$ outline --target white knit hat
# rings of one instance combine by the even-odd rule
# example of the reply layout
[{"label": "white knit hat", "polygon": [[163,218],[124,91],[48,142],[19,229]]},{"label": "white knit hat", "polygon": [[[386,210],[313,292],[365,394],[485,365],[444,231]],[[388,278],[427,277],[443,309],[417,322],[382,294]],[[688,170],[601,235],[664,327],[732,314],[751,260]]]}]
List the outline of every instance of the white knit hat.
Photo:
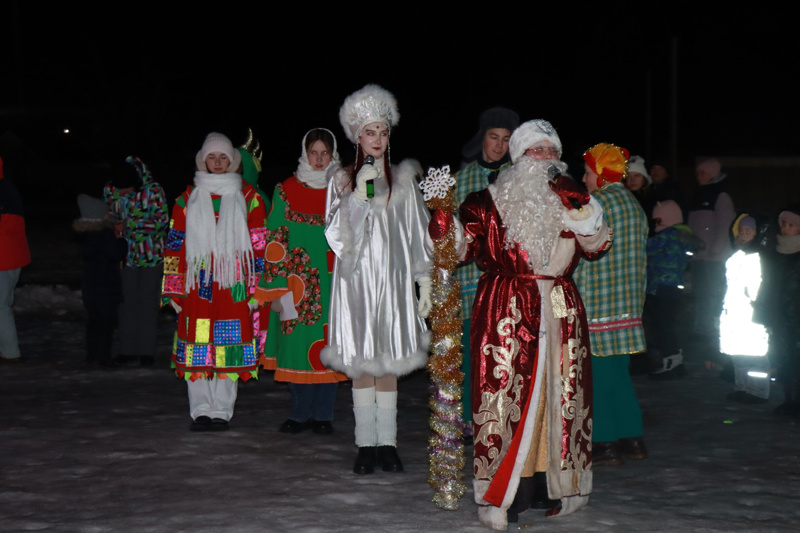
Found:
[{"label": "white knit hat", "polygon": [[628,163],[628,176],[632,172],[636,172],[642,175],[649,184],[652,184],[652,178],[648,173],[647,169],[645,165],[645,159],[638,155],[630,156]]},{"label": "white knit hat", "polygon": [[557,147],[560,156],[562,152],[562,147],[560,139],[554,128],[548,121],[541,119],[535,119],[522,124],[513,132],[509,141],[509,151],[512,162],[516,163],[526,150],[532,146],[543,141],[548,141]]},{"label": "white knit hat", "polygon": [[231,162],[228,171],[235,172],[238,168],[241,162],[241,155],[239,151],[234,148],[230,140],[224,134],[213,132],[208,134],[201,149],[196,156],[196,165],[199,170],[208,170],[204,160],[209,154],[217,152],[227,155]]},{"label": "white knit hat", "polygon": [[369,84],[348,96],[340,109],[339,116],[341,124],[348,139],[356,145],[362,129],[365,125],[376,122],[384,122],[390,130],[399,122],[399,114],[395,97],[388,91],[375,84]]}]

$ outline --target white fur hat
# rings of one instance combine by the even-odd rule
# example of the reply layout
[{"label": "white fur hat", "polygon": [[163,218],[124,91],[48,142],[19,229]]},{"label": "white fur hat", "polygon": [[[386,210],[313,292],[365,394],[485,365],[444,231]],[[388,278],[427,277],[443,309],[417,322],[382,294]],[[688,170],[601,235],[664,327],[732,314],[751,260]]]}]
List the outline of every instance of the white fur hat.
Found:
[{"label": "white fur hat", "polygon": [[241,162],[241,155],[239,151],[234,148],[230,140],[224,134],[213,132],[208,134],[201,149],[196,156],[196,165],[199,170],[208,170],[204,160],[209,154],[217,152],[227,155],[231,162],[228,171],[235,172],[238,168]]},{"label": "white fur hat", "polygon": [[512,162],[516,163],[519,158],[524,154],[527,149],[536,144],[543,141],[548,141],[558,148],[559,156],[562,152],[562,147],[560,139],[554,128],[548,121],[541,119],[535,119],[524,123],[517,128],[512,134],[509,143],[509,151]]},{"label": "white fur hat", "polygon": [[341,124],[348,139],[356,145],[363,126],[375,122],[384,122],[391,130],[399,121],[399,114],[395,97],[388,91],[375,84],[369,84],[348,96],[340,109],[339,116]]}]

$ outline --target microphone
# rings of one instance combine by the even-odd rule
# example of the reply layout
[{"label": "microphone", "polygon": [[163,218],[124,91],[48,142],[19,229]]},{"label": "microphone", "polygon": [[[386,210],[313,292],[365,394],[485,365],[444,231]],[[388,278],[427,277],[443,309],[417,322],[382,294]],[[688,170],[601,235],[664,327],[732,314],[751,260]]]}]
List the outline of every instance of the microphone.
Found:
[{"label": "microphone", "polygon": [[[560,169],[554,165],[550,165],[547,170],[549,179],[556,184],[558,178],[564,177],[561,173]],[[567,198],[574,209],[581,210],[582,206],[578,200],[572,197]],[[565,177],[565,179],[571,179],[569,178]]]},{"label": "microphone", "polygon": [[558,179],[557,178],[562,176],[561,171],[554,165],[550,165],[547,170],[549,179],[554,182]]},{"label": "microphone", "polygon": [[[367,180],[366,185],[367,189],[366,193],[368,198],[374,198],[374,180]],[[375,158],[371,155],[367,155],[364,159],[364,164],[372,166],[374,165]]]}]

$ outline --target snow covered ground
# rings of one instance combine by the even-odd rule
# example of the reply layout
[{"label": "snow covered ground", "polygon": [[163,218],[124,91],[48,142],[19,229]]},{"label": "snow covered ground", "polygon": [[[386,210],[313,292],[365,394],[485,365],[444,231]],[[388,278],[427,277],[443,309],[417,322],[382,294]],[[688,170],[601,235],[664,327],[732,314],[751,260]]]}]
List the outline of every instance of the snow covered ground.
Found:
[{"label": "snow covered ground", "polygon": [[[289,392],[268,373],[240,386],[236,414],[227,433],[190,433],[186,387],[167,369],[174,316],[165,311],[160,319],[160,351],[155,367],[92,372],[84,368],[82,309],[78,292],[63,286],[25,285],[18,288],[16,312],[24,363],[0,365],[2,420],[0,427],[0,531],[109,532],[393,532],[482,532],[472,497],[470,460],[464,473],[470,488],[457,511],[438,510],[431,501],[432,492],[427,483],[428,377],[420,371],[399,383],[399,452],[406,465],[406,473],[358,476],[350,472],[355,455],[349,383],[339,388],[334,435],[282,434],[277,430],[289,411]],[[633,377],[643,410],[649,459],[595,470],[594,491],[588,507],[571,516],[545,519],[539,511],[526,511],[509,530],[583,532],[672,531],[797,531],[800,527],[800,426],[771,412],[782,398],[778,390],[766,405],[743,405],[725,400],[731,387],[702,366],[703,354],[687,343],[689,376],[679,381],[653,382],[645,376]]]}]

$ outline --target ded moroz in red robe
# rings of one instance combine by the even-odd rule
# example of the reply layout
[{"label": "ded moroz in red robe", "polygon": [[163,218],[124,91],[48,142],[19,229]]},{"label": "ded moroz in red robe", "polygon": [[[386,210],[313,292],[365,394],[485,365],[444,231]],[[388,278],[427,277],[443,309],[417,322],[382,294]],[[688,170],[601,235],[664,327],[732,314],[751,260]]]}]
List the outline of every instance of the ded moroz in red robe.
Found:
[{"label": "ded moroz in red robe", "polygon": [[590,235],[577,235],[565,228],[556,239],[543,272],[533,272],[528,263],[528,256],[517,244],[507,248],[506,231],[489,190],[470,194],[460,208],[460,218],[468,242],[467,260],[474,259],[482,272],[473,309],[471,339],[474,434],[474,491],[482,521],[503,526],[524,469],[526,477],[532,475],[531,468],[547,472],[549,494],[552,499],[562,499],[562,514],[567,514],[584,505],[592,488],[591,459],[591,363],[585,310],[571,275],[582,254],[592,255],[610,247],[610,232],[600,216]]}]

